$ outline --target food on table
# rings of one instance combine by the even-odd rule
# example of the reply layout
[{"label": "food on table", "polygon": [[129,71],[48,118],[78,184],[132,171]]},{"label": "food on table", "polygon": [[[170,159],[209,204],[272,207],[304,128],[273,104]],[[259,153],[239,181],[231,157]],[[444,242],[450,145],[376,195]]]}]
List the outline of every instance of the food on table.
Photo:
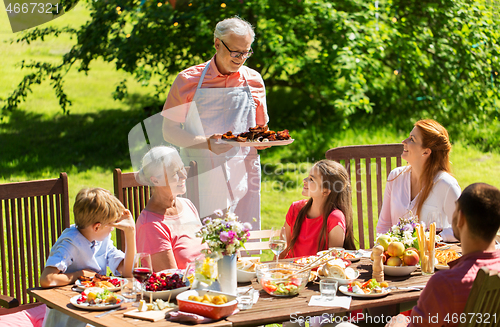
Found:
[{"label": "food on table", "polygon": [[177,273],[170,275],[163,273],[159,274],[153,273],[147,280],[145,285],[146,291],[150,291],[154,292],[159,291],[165,291],[175,289],[186,286],[186,283],[182,281],[182,277]]},{"label": "food on table", "polygon": [[268,129],[268,125],[262,126],[250,127],[248,132],[246,132],[234,135],[231,130],[227,132],[222,135],[222,139],[227,140],[241,142],[264,142],[282,140],[287,140],[291,138],[288,130],[285,130],[276,132]]},{"label": "food on table", "polygon": [[277,295],[295,295],[299,293],[299,288],[301,281],[297,278],[290,278],[289,280],[282,282],[278,282],[270,280],[264,281],[262,284],[262,286],[267,293]]},{"label": "food on table", "polygon": [[[391,266],[413,266],[417,265],[420,259],[418,250],[412,247],[406,248],[405,250],[404,244],[400,242],[392,242],[386,245],[388,250],[383,253],[382,257],[384,265]],[[379,239],[385,235],[381,235],[378,239],[378,241],[383,243],[386,239]],[[371,258],[373,261],[373,250],[372,252]]]},{"label": "food on table", "polygon": [[255,272],[256,270],[257,265],[260,264],[260,257],[253,257],[249,258],[238,258],[237,265],[237,269],[249,272]]},{"label": "food on table", "polygon": [[341,259],[335,259],[327,262],[321,267],[318,270],[318,275],[325,277],[331,277],[339,279],[354,279],[357,275],[355,270],[347,266],[345,262]]},{"label": "food on table", "polygon": [[[302,265],[307,265],[317,260],[321,255],[317,255],[315,256],[311,256],[299,258],[294,260],[293,263],[299,264]],[[333,259],[335,257],[330,256],[326,256],[322,258],[320,262],[324,262],[323,263]],[[350,266],[352,262],[346,259],[341,260],[344,262],[346,267]]]},{"label": "food on table", "polygon": [[139,304],[138,311],[142,312],[149,311],[160,311],[170,307],[176,306],[172,303],[166,302],[161,299],[156,299],[154,302],[150,303],[146,303],[146,301],[144,300],[140,300]]},{"label": "food on table", "polygon": [[291,263],[283,262],[278,263],[275,262],[271,263],[265,263],[258,266],[256,271],[260,284],[267,293],[274,296],[292,296],[297,294],[305,287],[309,280],[310,274],[310,269],[300,272],[298,271],[303,270],[303,266]]},{"label": "food on table", "polygon": [[217,295],[213,296],[208,294],[204,294],[203,297],[195,295],[189,295],[188,300],[204,303],[218,305],[222,305],[228,302],[227,296],[223,295]]},{"label": "food on table", "polygon": [[103,275],[97,273],[92,277],[80,276],[79,279],[81,286],[85,288],[93,287],[97,287],[106,289],[110,289],[118,287],[120,287],[120,281],[119,279]]},{"label": "food on table", "polygon": [[439,263],[439,265],[447,265],[448,263],[457,259],[461,256],[454,250],[443,250],[441,251],[436,251],[435,256]]},{"label": "food on table", "polygon": [[349,292],[357,294],[366,294],[381,293],[385,290],[383,289],[389,286],[387,282],[378,283],[375,279],[371,279],[364,283],[360,283],[359,281],[352,281],[354,282],[348,284],[348,292]]},{"label": "food on table", "polygon": [[109,305],[121,303],[121,299],[117,298],[115,294],[106,289],[94,289],[87,292],[82,292],[80,296],[77,300],[77,304],[82,304],[86,303],[90,305]]}]

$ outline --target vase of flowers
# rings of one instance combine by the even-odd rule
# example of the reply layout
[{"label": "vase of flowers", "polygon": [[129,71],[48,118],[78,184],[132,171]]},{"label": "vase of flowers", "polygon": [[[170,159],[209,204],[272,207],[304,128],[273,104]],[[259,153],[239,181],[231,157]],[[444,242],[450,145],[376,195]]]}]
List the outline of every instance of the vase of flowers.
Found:
[{"label": "vase of flowers", "polygon": [[237,281],[236,254],[239,249],[243,248],[250,235],[251,224],[247,223],[242,223],[238,221],[238,217],[233,213],[228,212],[225,214],[220,210],[215,210],[215,218],[205,218],[203,222],[204,226],[197,232],[196,236],[201,237],[202,243],[206,243],[208,247],[205,251],[213,255],[217,254],[221,256],[217,264],[218,272],[218,279],[222,292],[236,295]]}]

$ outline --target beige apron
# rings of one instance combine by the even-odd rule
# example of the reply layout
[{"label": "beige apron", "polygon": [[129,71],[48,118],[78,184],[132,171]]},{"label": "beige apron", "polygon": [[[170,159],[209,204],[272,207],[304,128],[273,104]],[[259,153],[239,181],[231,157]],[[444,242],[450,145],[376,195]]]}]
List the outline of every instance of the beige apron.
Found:
[{"label": "beige apron", "polygon": [[[251,147],[236,147],[225,153],[217,155],[208,150],[188,149],[181,149],[182,158],[188,162],[194,159],[198,165],[198,175],[200,199],[200,217],[203,218],[212,214],[217,209],[223,210],[228,208],[238,216],[240,221],[252,223],[253,229],[260,229],[260,191],[261,173],[259,156],[256,149]],[[224,133],[231,130],[234,134],[248,131],[249,127],[256,127],[256,107],[249,87],[245,77],[245,86],[228,88],[200,88],[210,63],[208,63],[201,76],[184,125],[186,131],[194,135],[210,136],[216,133]]]}]

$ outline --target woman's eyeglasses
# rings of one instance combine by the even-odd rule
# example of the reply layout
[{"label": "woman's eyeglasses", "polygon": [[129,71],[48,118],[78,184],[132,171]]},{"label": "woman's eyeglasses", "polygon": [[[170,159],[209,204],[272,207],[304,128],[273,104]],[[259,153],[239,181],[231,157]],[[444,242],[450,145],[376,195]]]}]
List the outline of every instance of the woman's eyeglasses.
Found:
[{"label": "woman's eyeglasses", "polygon": [[253,53],[253,50],[251,49],[247,52],[241,52],[230,50],[224,42],[223,40],[220,40],[226,48],[230,53],[230,56],[234,58],[239,58],[240,56],[244,59],[246,59],[250,57]]}]

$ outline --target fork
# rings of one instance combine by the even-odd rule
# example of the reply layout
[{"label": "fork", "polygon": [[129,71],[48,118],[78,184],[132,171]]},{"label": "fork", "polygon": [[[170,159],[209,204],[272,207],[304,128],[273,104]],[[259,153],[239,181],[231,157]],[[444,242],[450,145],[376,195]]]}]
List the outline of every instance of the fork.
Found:
[{"label": "fork", "polygon": [[424,286],[422,285],[416,285],[414,286],[405,287],[401,287],[393,286],[385,288],[388,290],[398,289],[397,290],[419,291],[423,290]]}]

